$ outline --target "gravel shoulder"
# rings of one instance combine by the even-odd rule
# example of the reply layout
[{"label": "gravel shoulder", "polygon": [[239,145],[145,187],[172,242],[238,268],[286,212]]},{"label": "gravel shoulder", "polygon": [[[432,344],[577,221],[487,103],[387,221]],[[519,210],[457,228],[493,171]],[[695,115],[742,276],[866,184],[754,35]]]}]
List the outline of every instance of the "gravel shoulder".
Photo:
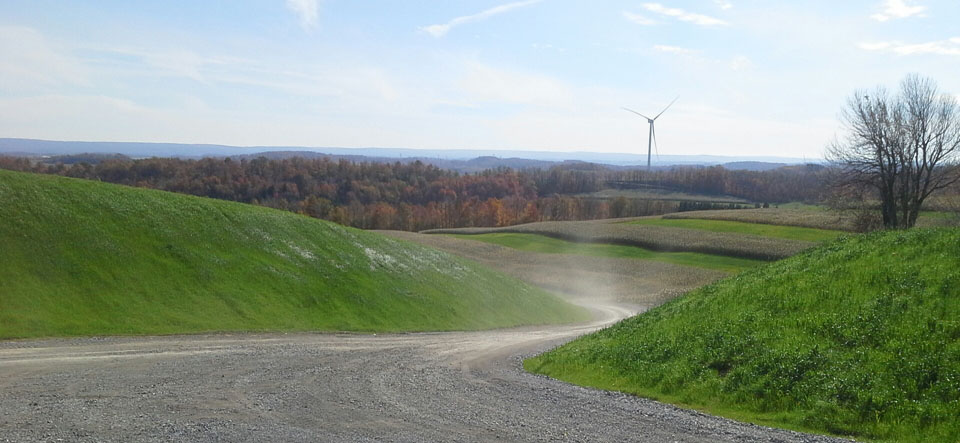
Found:
[{"label": "gravel shoulder", "polygon": [[598,314],[595,322],[570,326],[533,327],[494,331],[376,335],[324,334],[251,334],[161,337],[67,339],[0,342],[0,441],[323,441],[807,441],[826,441],[830,439],[740,423],[621,394],[582,388],[523,372],[521,359],[634,313],[637,308],[605,300],[578,300]]}]

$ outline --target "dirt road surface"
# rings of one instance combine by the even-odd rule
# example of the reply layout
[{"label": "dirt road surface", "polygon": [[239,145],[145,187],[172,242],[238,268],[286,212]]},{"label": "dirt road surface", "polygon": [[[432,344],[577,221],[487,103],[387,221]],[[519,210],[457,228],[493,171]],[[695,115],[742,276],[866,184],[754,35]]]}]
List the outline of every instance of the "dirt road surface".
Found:
[{"label": "dirt road surface", "polygon": [[254,334],[126,338],[68,339],[0,342],[0,441],[552,441],[826,441],[830,439],[744,424],[625,395],[577,387],[522,371],[521,359],[634,313],[635,308],[611,302],[580,300],[598,314],[598,320],[586,325],[519,328],[493,331],[375,335],[327,334]]}]

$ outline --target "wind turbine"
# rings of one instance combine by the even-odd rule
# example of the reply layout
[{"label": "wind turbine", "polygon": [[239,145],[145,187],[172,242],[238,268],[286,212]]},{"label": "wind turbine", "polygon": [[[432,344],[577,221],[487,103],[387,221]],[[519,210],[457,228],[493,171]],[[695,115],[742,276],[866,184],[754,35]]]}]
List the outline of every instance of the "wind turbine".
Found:
[{"label": "wind turbine", "polygon": [[651,166],[651,148],[656,142],[654,124],[655,120],[661,116],[666,110],[670,108],[679,97],[679,95],[658,114],[654,117],[650,118],[638,112],[625,107],[623,109],[647,119],[649,125],[648,148],[648,152],[647,169],[650,170]]}]

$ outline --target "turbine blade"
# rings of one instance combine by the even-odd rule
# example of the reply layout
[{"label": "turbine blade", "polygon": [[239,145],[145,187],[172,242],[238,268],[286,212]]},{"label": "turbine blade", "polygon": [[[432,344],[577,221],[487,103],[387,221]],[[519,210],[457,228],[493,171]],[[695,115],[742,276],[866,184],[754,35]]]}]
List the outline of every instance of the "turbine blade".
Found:
[{"label": "turbine blade", "polygon": [[661,115],[675,103],[679,97],[678,95],[674,100],[670,102],[667,107],[662,110],[655,118],[654,116],[654,120],[658,118]]},{"label": "turbine blade", "polygon": [[650,120],[649,117],[644,116],[646,115],[640,114],[640,113],[625,107],[622,108],[622,109],[638,115],[648,120]]}]

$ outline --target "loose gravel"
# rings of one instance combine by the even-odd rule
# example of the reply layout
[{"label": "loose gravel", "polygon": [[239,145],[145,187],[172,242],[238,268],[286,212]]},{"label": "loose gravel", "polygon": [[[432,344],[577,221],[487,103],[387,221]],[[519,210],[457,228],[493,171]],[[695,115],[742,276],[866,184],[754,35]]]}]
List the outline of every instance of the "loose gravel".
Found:
[{"label": "loose gravel", "polygon": [[520,360],[636,312],[631,307],[603,301],[580,301],[598,312],[600,320],[586,325],[525,328],[493,331],[378,335],[313,334],[265,334],[12,341],[0,345],[0,441],[386,441],[409,442],[438,441],[753,441],[812,442],[832,439],[745,424],[622,394],[578,387],[523,372]]}]

